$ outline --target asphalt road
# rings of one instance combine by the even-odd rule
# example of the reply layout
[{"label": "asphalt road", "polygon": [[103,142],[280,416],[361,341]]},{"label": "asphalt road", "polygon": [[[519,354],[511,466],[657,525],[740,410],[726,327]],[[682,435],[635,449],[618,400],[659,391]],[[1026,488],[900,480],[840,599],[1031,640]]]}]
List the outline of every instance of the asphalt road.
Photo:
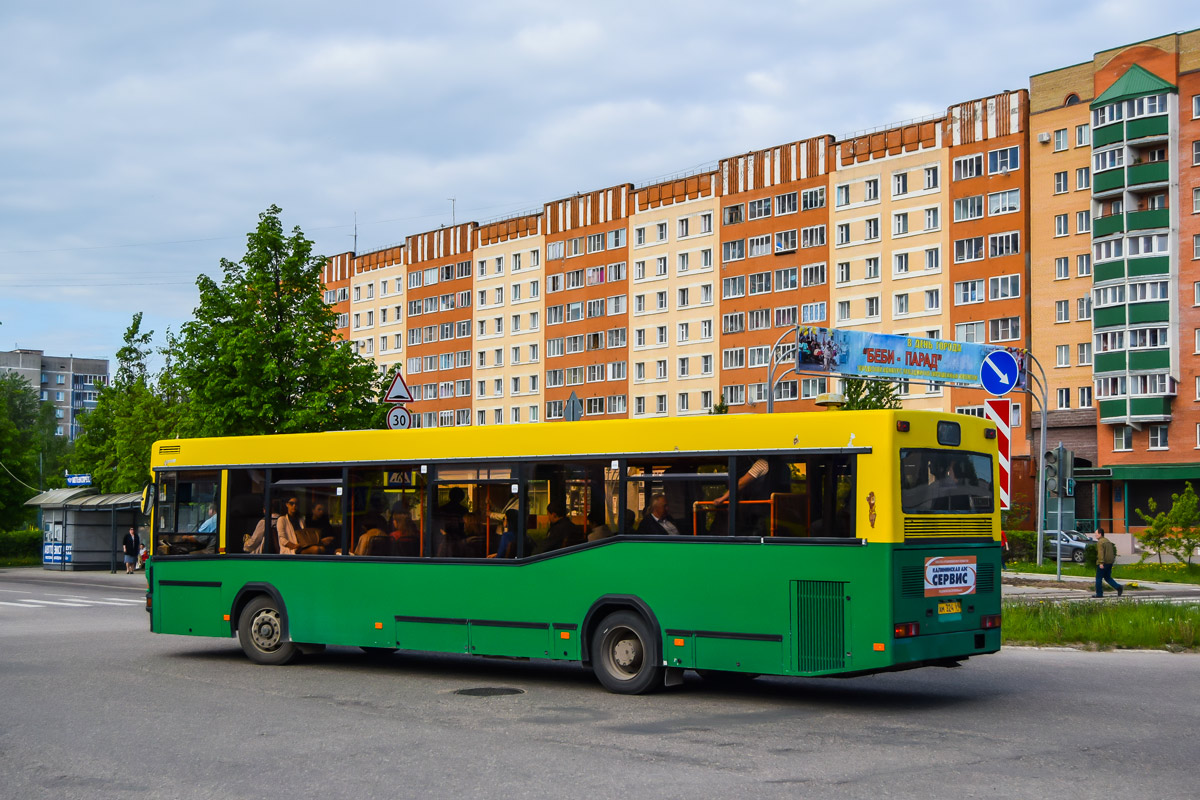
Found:
[{"label": "asphalt road", "polygon": [[[741,690],[713,689],[690,674],[684,686],[643,698],[609,695],[582,668],[555,664],[401,654],[378,661],[350,649],[334,649],[294,666],[271,668],[249,664],[233,641],[149,634],[140,576],[46,575],[36,570],[0,570],[0,798],[397,798],[414,797],[947,798],[1194,798],[1200,703],[1200,656],[1147,652],[1093,653],[1012,648],[952,670],[930,669],[847,680],[759,679]],[[456,694],[472,688],[513,688],[521,694],[485,697]]]}]

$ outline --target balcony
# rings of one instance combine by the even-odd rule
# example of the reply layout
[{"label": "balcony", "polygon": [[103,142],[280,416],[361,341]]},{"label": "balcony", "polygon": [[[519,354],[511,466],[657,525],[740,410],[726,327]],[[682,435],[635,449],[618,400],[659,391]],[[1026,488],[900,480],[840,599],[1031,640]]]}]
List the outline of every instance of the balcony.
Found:
[{"label": "balcony", "polygon": [[1112,372],[1125,372],[1127,364],[1127,352],[1119,350],[1117,351],[1102,352],[1094,354],[1093,367],[1093,373],[1098,374]]},{"label": "balcony", "polygon": [[1131,303],[1128,307],[1128,319],[1130,324],[1157,322],[1168,322],[1170,318],[1170,303],[1166,301]]},{"label": "balcony", "polygon": [[1094,309],[1093,318],[1093,328],[1101,328],[1122,325],[1126,324],[1126,307],[1123,305],[1116,305]]},{"label": "balcony", "polygon": [[[1133,164],[1128,167],[1128,184],[1132,187],[1145,184],[1168,182],[1169,177],[1169,161],[1157,161],[1147,163]],[[1107,172],[1100,175],[1108,175]]]},{"label": "balcony", "polygon": [[1129,367],[1130,371],[1159,369],[1170,369],[1170,349],[1130,350],[1128,354]]},{"label": "balcony", "polygon": [[1167,115],[1146,117],[1130,120],[1126,123],[1125,140],[1133,140],[1160,136],[1164,137],[1168,135],[1169,120]]},{"label": "balcony", "polygon": [[1093,177],[1093,194],[1101,194],[1125,187],[1125,177],[1124,170],[1120,168],[1116,168],[1095,174]]},{"label": "balcony", "polygon": [[1168,275],[1170,270],[1170,256],[1150,256],[1130,259],[1128,265],[1128,273],[1130,277],[1137,277],[1155,275]]},{"label": "balcony", "polygon": [[1129,399],[1129,416],[1146,421],[1169,421],[1171,417],[1171,406],[1172,396],[1140,396]]},{"label": "balcony", "polygon": [[1121,232],[1125,231],[1125,215],[1121,213],[1117,213],[1101,217],[1094,218],[1092,224],[1092,233],[1094,238],[1099,238]]},{"label": "balcony", "polygon": [[1127,231],[1165,228],[1169,227],[1170,219],[1170,212],[1168,208],[1131,211],[1127,214]]},{"label": "balcony", "polygon": [[1125,137],[1123,121],[1116,123],[1093,129],[1092,134],[1092,147],[1095,148],[1101,147],[1118,141],[1122,141]]},{"label": "balcony", "polygon": [[1128,402],[1124,399],[1116,399],[1114,400],[1102,400],[1098,402],[1100,422],[1105,423],[1120,423],[1124,422],[1127,415],[1128,407]]},{"label": "balcony", "polygon": [[1125,261],[1120,260],[1095,263],[1093,270],[1093,282],[1098,283],[1125,277]]}]

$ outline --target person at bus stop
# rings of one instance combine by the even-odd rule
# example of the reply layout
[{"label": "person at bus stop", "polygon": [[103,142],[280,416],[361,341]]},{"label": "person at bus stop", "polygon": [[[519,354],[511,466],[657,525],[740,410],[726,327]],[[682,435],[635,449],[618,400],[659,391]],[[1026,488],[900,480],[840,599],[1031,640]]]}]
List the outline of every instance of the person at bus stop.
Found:
[{"label": "person at bus stop", "polygon": [[547,513],[550,524],[546,536],[535,550],[535,554],[543,553],[569,546],[582,543],[586,540],[584,532],[568,518],[565,506],[562,502],[554,500],[547,503]]},{"label": "person at bus stop", "polygon": [[664,494],[657,494],[652,497],[650,506],[637,529],[637,535],[679,535],[679,531],[667,511],[667,500]]},{"label": "person at bus stop", "polygon": [[131,526],[123,541],[122,547],[123,553],[123,558],[126,574],[134,574],[140,549],[140,541],[137,535],[135,526]]},{"label": "person at bus stop", "polygon": [[1097,555],[1095,581],[1095,598],[1103,597],[1103,585],[1106,581],[1116,591],[1119,598],[1123,593],[1125,587],[1112,580],[1112,569],[1115,562],[1117,553],[1115,544],[1106,537],[1103,527],[1098,526],[1095,532],[1097,539]]},{"label": "person at bus stop", "polygon": [[304,519],[299,513],[298,498],[293,495],[288,497],[285,504],[285,513],[279,517],[276,523],[276,529],[279,545],[280,554],[297,554],[299,542],[297,533],[305,527]]}]

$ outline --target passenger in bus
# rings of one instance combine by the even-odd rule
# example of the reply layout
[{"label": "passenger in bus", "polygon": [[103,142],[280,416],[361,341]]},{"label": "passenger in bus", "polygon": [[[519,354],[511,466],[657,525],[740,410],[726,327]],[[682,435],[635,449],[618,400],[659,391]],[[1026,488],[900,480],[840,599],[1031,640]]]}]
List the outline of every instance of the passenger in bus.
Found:
[{"label": "passenger in bus", "polygon": [[564,503],[560,501],[550,501],[547,505],[547,513],[550,524],[546,536],[535,549],[535,555],[582,543],[586,540],[582,529],[569,520]]},{"label": "passenger in bus", "polygon": [[403,556],[420,556],[420,531],[411,514],[412,499],[407,496],[403,496],[391,507],[391,536],[395,544],[396,555]]},{"label": "passenger in bus", "polygon": [[514,508],[510,508],[505,513],[505,529],[498,543],[496,553],[490,557],[501,558],[515,558],[517,554],[517,543],[519,512]]},{"label": "passenger in bus", "polygon": [[603,511],[593,511],[589,516],[589,524],[592,526],[587,538],[589,542],[598,540],[613,536],[613,532],[606,523],[605,517]]},{"label": "passenger in bus", "polygon": [[217,531],[218,519],[217,505],[211,502],[208,507],[208,516],[200,525],[197,529],[197,533],[214,533]]},{"label": "passenger in bus", "polygon": [[[762,510],[761,501],[769,499],[770,464],[765,457],[756,459],[749,469],[738,480],[738,494],[739,502],[737,535],[767,535],[764,522],[768,517]],[[729,501],[729,492],[728,491],[712,501],[714,509],[720,509]],[[722,515],[718,515],[719,527],[724,521]]]},{"label": "passenger in bus", "polygon": [[378,493],[372,493],[368,499],[368,512],[358,515],[355,520],[354,530],[360,537],[373,528],[387,531],[391,530],[389,519],[384,515],[385,501]]},{"label": "passenger in bus", "polygon": [[276,529],[279,545],[280,554],[296,554],[299,547],[298,532],[305,527],[304,518],[299,512],[299,501],[295,495],[290,495],[285,503],[285,513],[276,520]]},{"label": "passenger in bus", "polygon": [[[258,519],[255,529],[243,542],[243,552],[249,553],[260,554],[264,552],[266,540],[266,524],[265,519],[267,510],[264,505],[263,512],[263,516]],[[271,518],[271,526],[275,527],[279,514],[273,509],[272,509]]]},{"label": "passenger in bus", "polygon": [[663,494],[657,494],[652,497],[650,505],[637,529],[637,535],[680,535],[679,530],[667,512],[667,497]]}]

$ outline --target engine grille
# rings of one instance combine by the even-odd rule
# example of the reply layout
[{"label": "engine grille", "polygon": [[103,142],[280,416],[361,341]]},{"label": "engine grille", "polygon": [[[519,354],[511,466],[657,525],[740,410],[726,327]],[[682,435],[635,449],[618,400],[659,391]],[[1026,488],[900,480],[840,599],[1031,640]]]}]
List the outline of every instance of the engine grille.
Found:
[{"label": "engine grille", "polygon": [[913,539],[922,540],[938,538],[976,538],[993,536],[992,522],[991,518],[968,518],[947,516],[945,517],[906,517],[904,523],[904,535],[906,540]]}]

